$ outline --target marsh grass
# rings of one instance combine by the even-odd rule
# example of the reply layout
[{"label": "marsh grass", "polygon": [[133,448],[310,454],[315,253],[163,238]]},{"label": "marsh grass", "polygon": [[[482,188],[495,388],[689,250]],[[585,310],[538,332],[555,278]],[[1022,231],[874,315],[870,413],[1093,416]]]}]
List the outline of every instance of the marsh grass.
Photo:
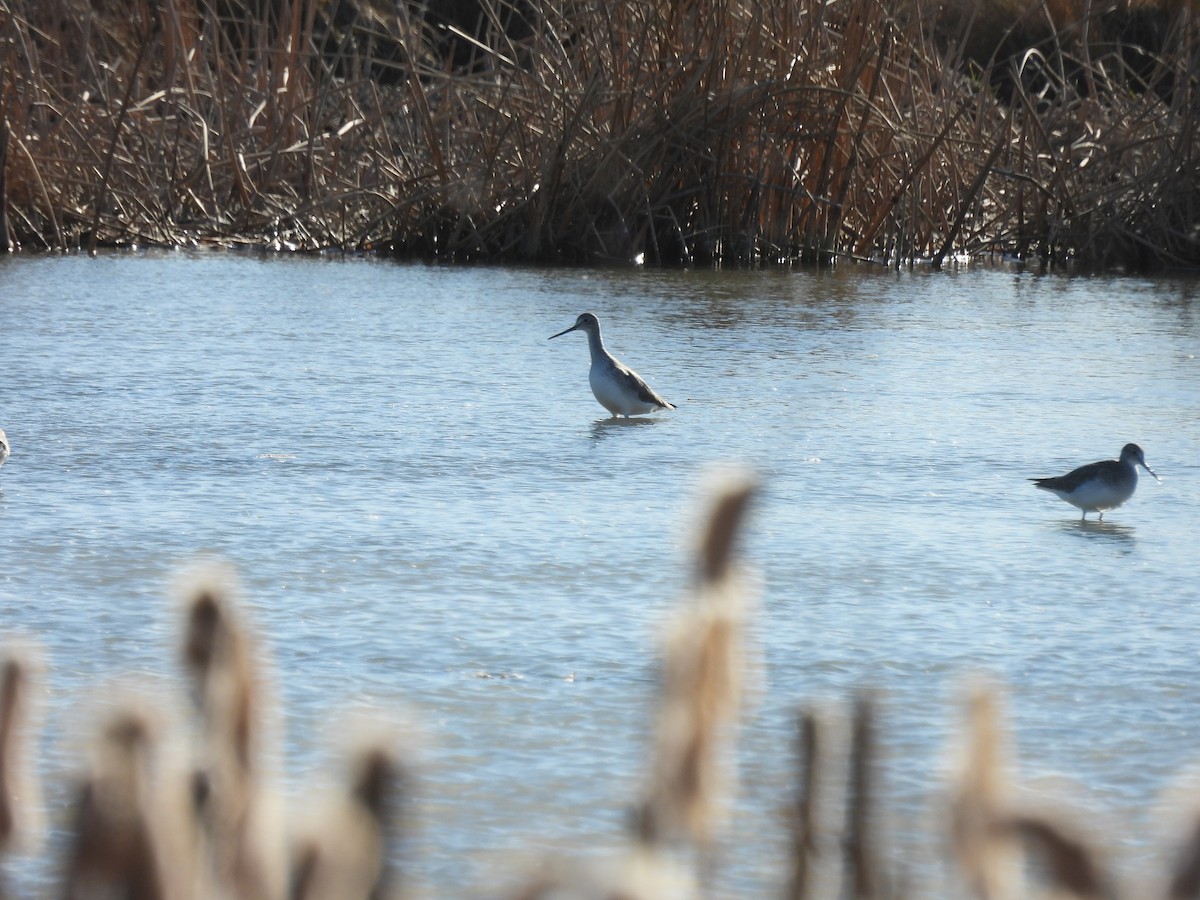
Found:
[{"label": "marsh grass", "polygon": [[[423,13],[423,5],[315,0],[175,0],[87,4],[79,0],[10,0],[0,7],[4,123],[0,135],[7,241],[31,250],[127,245],[245,244],[312,250],[331,248],[458,260],[747,264],[868,258],[893,265],[982,253],[1141,267],[1200,264],[1200,175],[1197,17],[1189,2],[1132,2],[1114,12],[1102,4],[992,2],[984,5],[846,0],[651,2],[647,0],[479,0],[481,28],[465,30]],[[1154,17],[1153,40],[1122,40],[1135,16]]]}]

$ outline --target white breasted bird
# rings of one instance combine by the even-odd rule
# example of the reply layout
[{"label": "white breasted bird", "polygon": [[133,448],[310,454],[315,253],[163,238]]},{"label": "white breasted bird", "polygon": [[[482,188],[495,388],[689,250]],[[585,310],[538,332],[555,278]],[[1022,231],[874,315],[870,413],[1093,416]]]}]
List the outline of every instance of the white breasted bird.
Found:
[{"label": "white breasted bird", "polygon": [[652,389],[638,374],[611,355],[604,346],[597,317],[588,311],[579,315],[574,325],[554,335],[550,339],[578,330],[583,331],[587,335],[591,359],[589,382],[597,401],[614,416],[628,417],[676,407]]},{"label": "white breasted bird", "polygon": [[1081,466],[1062,476],[1030,479],[1037,487],[1055,494],[1063,500],[1082,510],[1081,521],[1086,519],[1087,511],[1097,511],[1101,521],[1105,511],[1119,507],[1134,494],[1138,481],[1137,469],[1139,465],[1161,482],[1160,478],[1146,465],[1143,451],[1137,444],[1129,443],[1123,447],[1119,459],[1099,461]]}]

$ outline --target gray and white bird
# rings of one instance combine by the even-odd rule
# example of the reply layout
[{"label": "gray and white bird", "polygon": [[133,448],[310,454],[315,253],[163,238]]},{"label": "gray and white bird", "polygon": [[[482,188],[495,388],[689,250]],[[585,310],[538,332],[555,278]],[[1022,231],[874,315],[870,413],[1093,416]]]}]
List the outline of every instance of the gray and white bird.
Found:
[{"label": "gray and white bird", "polygon": [[0,465],[1,467],[10,455],[10,448],[6,433],[1,427],[0,430]]},{"label": "gray and white bird", "polygon": [[1101,521],[1104,512],[1119,507],[1133,495],[1137,486],[1139,465],[1161,482],[1161,478],[1146,465],[1143,451],[1137,444],[1128,443],[1122,449],[1119,459],[1099,461],[1081,466],[1062,476],[1030,479],[1037,487],[1055,494],[1068,503],[1082,510],[1081,521],[1085,520],[1088,511],[1098,512]]},{"label": "gray and white bird", "polygon": [[591,359],[589,374],[590,386],[598,402],[614,416],[628,417],[676,407],[652,389],[638,374],[615,358],[604,346],[597,317],[588,311],[579,315],[574,325],[550,337],[552,339],[579,329],[587,335]]}]

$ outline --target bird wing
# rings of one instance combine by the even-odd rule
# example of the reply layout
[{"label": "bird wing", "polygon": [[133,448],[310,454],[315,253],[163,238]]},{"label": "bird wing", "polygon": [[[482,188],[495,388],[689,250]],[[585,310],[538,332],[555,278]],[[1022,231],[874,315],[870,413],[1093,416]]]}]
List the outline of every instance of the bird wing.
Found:
[{"label": "bird wing", "polygon": [[1052,490],[1073,491],[1085,482],[1093,479],[1108,481],[1114,481],[1113,461],[1106,460],[1083,465],[1062,476],[1043,478],[1031,479],[1037,487]]},{"label": "bird wing", "polygon": [[617,361],[616,368],[625,382],[632,388],[639,400],[657,405],[664,408],[675,409],[675,405],[669,402],[655,391],[634,371],[624,364]]}]

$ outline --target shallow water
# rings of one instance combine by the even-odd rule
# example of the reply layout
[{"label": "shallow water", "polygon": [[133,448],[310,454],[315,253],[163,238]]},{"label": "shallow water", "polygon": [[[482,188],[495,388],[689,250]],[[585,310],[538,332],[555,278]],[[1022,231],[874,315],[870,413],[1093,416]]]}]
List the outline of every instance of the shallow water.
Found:
[{"label": "shallow water", "polygon": [[[1023,775],[1069,774],[1081,804],[1103,810],[1128,870],[1152,858],[1151,805],[1200,754],[1200,594],[1196,548],[1200,543],[1200,281],[1053,277],[997,271],[934,273],[739,273],[435,268],[375,261],[171,255],[0,259],[0,419],[14,452],[0,473],[0,612],[6,634],[35,636],[46,657],[47,776],[52,816],[70,758],[61,738],[85,728],[97,685],[175,680],[177,612],[168,599],[174,573],[203,554],[237,565],[249,616],[269,644],[286,730],[286,783],[299,799],[349,713],[402,718],[420,734],[419,828],[407,855],[414,883],[430,895],[462,895],[512,865],[514,851],[584,851],[617,844],[649,748],[660,626],[682,596],[699,483],[716,463],[751,466],[765,484],[744,547],[759,595],[749,638],[759,664],[741,746],[741,790],[719,866],[719,894],[763,897],[784,879],[782,808],[793,781],[792,740],[796,710],[813,703],[842,709],[857,688],[879,688],[893,851],[934,894],[944,887],[929,835],[963,678],[984,671],[1006,685]],[[1126,441],[1138,441],[1163,484],[1144,476],[1131,502],[1096,524],[1025,480],[1116,454]],[[610,420],[588,390],[586,341],[578,333],[547,342],[586,309],[599,314],[608,346],[680,409],[630,423]]]}]

